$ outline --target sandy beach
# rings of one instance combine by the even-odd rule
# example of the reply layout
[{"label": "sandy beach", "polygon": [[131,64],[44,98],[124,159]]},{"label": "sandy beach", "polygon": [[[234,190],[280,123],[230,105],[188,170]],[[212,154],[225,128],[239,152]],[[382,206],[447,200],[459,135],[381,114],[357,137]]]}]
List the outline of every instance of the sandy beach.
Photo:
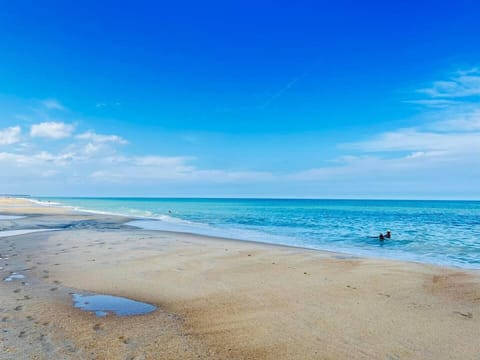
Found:
[{"label": "sandy beach", "polygon": [[[142,230],[126,225],[130,219],[124,217],[81,213],[58,207],[44,206],[20,199],[1,198],[0,214],[25,216],[20,218],[0,220],[0,273],[3,280],[15,272],[25,277],[0,283],[0,359],[478,359],[480,355],[480,272],[389,260],[369,259],[318,251],[178,233]],[[157,311],[144,315],[121,317],[110,315],[101,318],[72,306],[72,293],[116,295],[158,306]],[[45,231],[2,237],[3,231],[32,229]]]}]

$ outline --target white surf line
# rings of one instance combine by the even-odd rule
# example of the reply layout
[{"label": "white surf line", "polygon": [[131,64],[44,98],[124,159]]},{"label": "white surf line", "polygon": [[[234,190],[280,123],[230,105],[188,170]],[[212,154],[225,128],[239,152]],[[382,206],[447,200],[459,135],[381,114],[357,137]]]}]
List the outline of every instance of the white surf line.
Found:
[{"label": "white surf line", "polygon": [[0,238],[2,237],[6,237],[11,236],[20,235],[32,233],[50,231],[55,231],[60,229],[25,229],[23,230],[12,230],[0,231]]},{"label": "white surf line", "polygon": [[12,220],[19,219],[27,217],[25,216],[8,215],[7,215],[0,215],[0,220]]}]

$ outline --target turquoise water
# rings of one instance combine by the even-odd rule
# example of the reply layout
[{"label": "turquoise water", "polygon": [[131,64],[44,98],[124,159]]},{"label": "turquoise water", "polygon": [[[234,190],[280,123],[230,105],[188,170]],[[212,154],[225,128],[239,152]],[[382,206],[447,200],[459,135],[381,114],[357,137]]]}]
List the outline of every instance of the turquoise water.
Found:
[{"label": "turquoise water", "polygon": [[[142,219],[135,223],[143,228],[185,232],[288,245],[341,252],[357,255],[417,261],[465,268],[480,269],[480,201],[398,201],[376,200],[292,200],[250,199],[168,199],[146,198],[42,198],[51,201],[76,208],[133,216]],[[382,242],[372,237],[388,229],[392,230],[392,239]]]}]

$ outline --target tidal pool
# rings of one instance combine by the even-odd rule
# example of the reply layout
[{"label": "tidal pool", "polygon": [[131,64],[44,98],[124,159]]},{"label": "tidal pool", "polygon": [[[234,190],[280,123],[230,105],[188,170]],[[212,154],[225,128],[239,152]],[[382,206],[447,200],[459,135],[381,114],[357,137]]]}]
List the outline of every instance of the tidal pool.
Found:
[{"label": "tidal pool", "polygon": [[14,281],[12,280],[23,279],[26,277],[24,275],[13,272],[9,276],[4,279],[4,281],[9,282]]},{"label": "tidal pool", "polygon": [[85,311],[92,312],[101,317],[112,313],[118,316],[127,316],[148,314],[157,308],[153,305],[133,300],[126,298],[108,295],[90,295],[72,294],[73,302],[75,307]]}]

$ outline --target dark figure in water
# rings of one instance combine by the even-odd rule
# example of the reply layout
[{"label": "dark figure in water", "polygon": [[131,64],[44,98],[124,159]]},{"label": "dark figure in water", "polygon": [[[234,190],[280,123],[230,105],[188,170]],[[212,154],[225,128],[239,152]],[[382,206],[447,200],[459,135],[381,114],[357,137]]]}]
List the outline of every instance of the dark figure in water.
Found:
[{"label": "dark figure in water", "polygon": [[380,241],[384,241],[385,240],[385,236],[381,233],[380,232],[379,239]]},{"label": "dark figure in water", "polygon": [[391,231],[389,230],[388,229],[384,237],[390,239],[391,237]]}]

